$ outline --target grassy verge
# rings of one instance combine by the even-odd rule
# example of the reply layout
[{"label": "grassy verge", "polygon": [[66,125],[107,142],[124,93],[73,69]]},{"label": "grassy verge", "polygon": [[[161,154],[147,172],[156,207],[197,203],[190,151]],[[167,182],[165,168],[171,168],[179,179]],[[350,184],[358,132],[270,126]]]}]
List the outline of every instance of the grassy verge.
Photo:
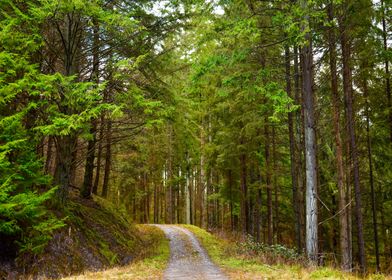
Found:
[{"label": "grassy verge", "polygon": [[146,279],[162,279],[163,273],[166,267],[169,257],[169,242],[162,231],[154,226],[144,225],[137,225],[137,230],[140,231],[144,244],[146,244],[143,251],[138,253],[137,259],[127,266],[117,267],[103,271],[97,272],[86,272],[80,275],[64,278],[68,280],[73,279],[77,280],[90,279]]},{"label": "grassy verge", "polygon": [[[189,225],[183,225],[183,227],[188,229],[194,233],[208,253],[213,262],[217,264],[231,279],[250,279],[254,280],[259,279],[282,279],[286,280],[291,279],[345,279],[349,280],[360,279],[357,275],[347,273],[328,267],[313,268],[304,266],[299,264],[266,264],[260,256],[253,256],[249,254],[240,253],[236,245],[227,240],[219,238],[197,227]],[[369,275],[366,279],[382,280],[383,279],[392,279],[392,278],[382,275]]]}]

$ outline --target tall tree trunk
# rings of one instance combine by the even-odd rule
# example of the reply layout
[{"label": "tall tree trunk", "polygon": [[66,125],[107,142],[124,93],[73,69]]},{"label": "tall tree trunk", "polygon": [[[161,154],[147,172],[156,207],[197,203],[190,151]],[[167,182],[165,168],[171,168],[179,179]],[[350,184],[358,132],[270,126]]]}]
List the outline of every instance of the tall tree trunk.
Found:
[{"label": "tall tree trunk", "polygon": [[[67,201],[70,185],[72,185],[75,172],[75,159],[77,140],[76,132],[72,132],[69,135],[56,137],[56,164],[54,180],[54,184],[59,186],[57,192],[59,204],[63,204]],[[60,26],[57,22],[57,29],[62,37],[63,57],[63,72],[64,76],[70,76],[78,74],[78,64],[75,59],[76,55],[79,51],[79,47],[81,40],[80,18],[74,14],[66,14],[64,17],[64,25]],[[66,105],[61,105],[60,110],[62,114],[70,115],[75,113],[73,109]]]},{"label": "tall tree trunk", "polygon": [[153,206],[153,211],[154,215],[153,220],[155,224],[159,223],[159,198],[158,191],[159,193],[158,187],[155,180],[153,180],[154,191],[153,196],[154,205]]},{"label": "tall tree trunk", "polygon": [[[390,77],[389,66],[389,61],[388,56],[385,60],[385,89],[387,97],[388,115],[389,119],[390,131],[390,140],[392,143],[392,110],[391,89]],[[386,54],[388,51],[388,40],[387,36],[388,34],[385,15],[386,15],[386,6],[384,2],[384,0],[381,0],[382,18],[383,40],[384,50]]]},{"label": "tall tree trunk", "polygon": [[96,133],[96,121],[92,121],[92,126],[90,130],[90,134],[91,134],[93,139],[89,140],[88,142],[87,153],[85,169],[84,178],[80,194],[82,198],[90,198],[91,196],[92,191],[93,187],[93,179],[94,163],[95,155]]},{"label": "tall tree trunk", "polygon": [[[317,191],[316,141],[315,129],[314,104],[313,79],[313,64],[312,43],[311,34],[308,32],[305,33],[305,43],[302,48],[303,78],[303,96],[304,118],[305,140],[306,177],[306,250],[308,259],[317,264],[318,256],[318,224]],[[309,30],[309,16],[306,12],[305,16],[303,30]],[[301,0],[301,5],[304,11],[308,11],[307,1]]]},{"label": "tall tree trunk", "polygon": [[269,130],[268,119],[266,116],[265,121],[264,129],[265,131],[265,159],[266,177],[266,181],[267,203],[267,241],[269,245],[272,245],[273,241],[273,210],[272,195],[271,172],[271,166],[270,145],[270,141]]},{"label": "tall tree trunk", "polygon": [[376,260],[376,271],[380,273],[380,260],[379,249],[378,230],[377,221],[376,202],[374,186],[373,168],[372,153],[370,133],[370,109],[368,91],[368,87],[366,78],[364,78],[363,84],[363,88],[366,105],[366,128],[367,136],[366,134],[367,142],[367,153],[369,164],[369,180],[371,191],[371,200],[372,212],[373,232]]},{"label": "tall tree trunk", "polygon": [[188,153],[187,152],[186,158],[187,162],[186,171],[186,185],[184,189],[185,197],[185,223],[187,224],[191,224],[191,198],[190,194],[191,190],[191,180],[189,157]]},{"label": "tall tree trunk", "polygon": [[[345,178],[343,162],[343,147],[341,138],[340,117],[339,95],[338,88],[338,82],[336,60],[337,55],[336,52],[336,43],[335,32],[332,28],[328,31],[329,51],[329,60],[331,76],[332,105],[333,119],[334,135],[336,146],[336,157],[337,179],[339,198],[339,222],[340,226],[339,231],[340,248],[342,257],[341,262],[341,266],[343,270],[350,271],[352,267],[352,261],[350,251],[349,253],[350,248],[348,234],[348,220],[347,201],[346,197],[347,191],[345,187]],[[330,21],[334,21],[333,3],[330,3],[328,12]]]},{"label": "tall tree trunk", "polygon": [[[91,124],[90,133],[93,137],[88,141],[87,154],[85,168],[84,179],[80,195],[84,198],[90,198],[93,188],[93,179],[94,167],[95,153],[96,139],[97,121],[94,119]],[[93,30],[93,62],[91,78],[97,86],[99,83],[99,26],[95,19]]]},{"label": "tall tree trunk", "polygon": [[171,124],[169,124],[168,129],[168,161],[166,173],[166,189],[167,197],[166,201],[167,217],[167,223],[173,224],[174,222],[173,215],[174,211],[173,202],[174,204],[173,196],[172,175],[172,128]]},{"label": "tall tree trunk", "polygon": [[200,132],[200,139],[201,143],[200,150],[200,164],[199,191],[198,195],[199,203],[199,208],[200,222],[199,226],[203,228],[205,224],[204,221],[204,211],[205,209],[204,196],[206,185],[205,164],[205,146],[206,142],[205,135],[205,131],[204,124],[205,126],[205,122],[202,118],[202,126]]},{"label": "tall tree trunk", "polygon": [[241,174],[240,178],[241,190],[241,222],[242,232],[245,236],[249,231],[248,210],[248,202],[247,197],[248,199],[247,188],[247,170],[246,155],[242,153],[240,156],[240,162]]},{"label": "tall tree trunk", "polygon": [[[298,191],[298,186],[297,169],[298,171],[297,163],[295,142],[294,125],[293,119],[294,113],[289,111],[288,116],[289,144],[290,150],[290,160],[292,189],[292,193],[293,197],[292,200],[294,211],[294,220],[296,243],[298,252],[301,252],[302,243],[301,240],[301,227],[299,206]],[[286,88],[287,95],[292,98],[291,73],[290,53],[290,49],[287,44],[285,47],[285,68]]]},{"label": "tall tree trunk", "polygon": [[275,236],[275,242],[279,244],[280,242],[279,218],[279,188],[277,178],[278,171],[277,168],[277,161],[276,140],[276,128],[272,126],[272,145],[273,167],[273,174],[274,196],[274,225],[273,232]]},{"label": "tall tree trunk", "polygon": [[295,44],[294,49],[294,96],[296,104],[301,104],[301,109],[294,113],[295,119],[294,128],[295,142],[294,140],[296,156],[295,158],[296,164],[297,183],[298,219],[298,233],[299,235],[298,240],[299,244],[298,251],[302,253],[305,246],[305,214],[304,191],[304,176],[303,160],[304,156],[303,149],[304,151],[303,134],[303,122],[302,89],[301,83],[302,85],[301,73],[302,71],[300,65],[300,53],[297,46]]},{"label": "tall tree trunk", "polygon": [[232,184],[233,180],[232,175],[232,171],[230,168],[227,175],[229,177],[227,178],[229,191],[229,200],[230,216],[230,220],[231,230],[233,233],[235,226],[234,222],[233,207],[233,188]]},{"label": "tall tree trunk", "polygon": [[93,185],[92,193],[95,194],[99,193],[98,192],[98,188],[100,179],[101,168],[102,156],[103,146],[104,128],[104,124],[105,118],[103,113],[100,118],[99,138],[98,139],[98,149],[96,165],[96,170],[95,177]]},{"label": "tall tree trunk", "polygon": [[[255,238],[257,242],[260,242],[261,238],[260,234],[261,222],[261,185],[259,181],[259,174],[257,174],[258,176],[257,180],[258,180],[257,184],[256,195],[255,207],[254,228],[255,226],[254,231]],[[257,169],[256,169],[257,171],[259,170]]]},{"label": "tall tree trunk", "polygon": [[144,221],[145,223],[149,223],[150,221],[150,191],[149,187],[148,176],[147,172],[144,172],[143,177],[143,181],[145,197],[145,202],[144,217]]},{"label": "tall tree trunk", "polygon": [[190,170],[190,176],[189,193],[189,206],[190,224],[194,225],[194,206],[193,208],[194,202],[194,181],[193,170]]},{"label": "tall tree trunk", "polygon": [[[341,42],[343,66],[343,89],[345,97],[346,113],[348,134],[350,143],[351,158],[353,166],[354,184],[355,204],[355,208],[357,228],[357,236],[359,256],[359,261],[361,272],[364,273],[366,269],[365,247],[363,233],[363,226],[362,207],[360,183],[359,172],[359,166],[356,142],[355,127],[355,122],[353,108],[352,83],[352,76],[350,63],[351,59],[351,50],[350,41],[348,37],[348,32],[349,28],[347,25],[346,18],[343,18],[341,24]],[[349,2],[345,4],[348,6]]]}]

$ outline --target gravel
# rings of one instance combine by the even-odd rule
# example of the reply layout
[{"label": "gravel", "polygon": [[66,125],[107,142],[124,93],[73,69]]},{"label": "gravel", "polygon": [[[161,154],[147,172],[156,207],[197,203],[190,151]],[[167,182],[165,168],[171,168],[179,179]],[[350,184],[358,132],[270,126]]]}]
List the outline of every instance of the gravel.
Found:
[{"label": "gravel", "polygon": [[164,274],[164,279],[171,280],[184,279],[191,280],[189,279],[206,280],[226,280],[228,279],[217,266],[212,263],[207,254],[193,234],[189,230],[173,225],[155,225],[164,231],[164,232],[170,241],[170,258],[168,266]]}]

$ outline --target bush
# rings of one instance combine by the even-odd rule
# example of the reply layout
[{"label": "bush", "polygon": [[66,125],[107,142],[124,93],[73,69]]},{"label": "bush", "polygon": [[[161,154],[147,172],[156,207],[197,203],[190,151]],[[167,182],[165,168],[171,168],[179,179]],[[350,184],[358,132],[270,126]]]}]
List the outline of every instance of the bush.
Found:
[{"label": "bush", "polygon": [[248,255],[255,255],[267,258],[271,262],[277,262],[282,261],[284,262],[297,261],[302,258],[302,255],[297,253],[295,249],[285,247],[285,246],[278,244],[269,245],[262,243],[256,241],[252,235],[248,235],[245,240],[241,242],[237,242],[237,247],[238,253]]}]

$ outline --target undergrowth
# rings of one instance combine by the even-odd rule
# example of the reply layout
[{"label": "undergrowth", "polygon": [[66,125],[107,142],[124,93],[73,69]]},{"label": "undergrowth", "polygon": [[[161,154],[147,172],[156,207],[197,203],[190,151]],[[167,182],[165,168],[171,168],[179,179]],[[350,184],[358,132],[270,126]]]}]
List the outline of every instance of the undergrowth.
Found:
[{"label": "undergrowth", "polygon": [[99,280],[108,279],[126,279],[143,280],[147,279],[151,280],[158,279],[162,279],[163,273],[167,265],[170,253],[169,248],[169,242],[162,231],[154,226],[144,225],[137,225],[136,228],[142,239],[144,246],[140,250],[137,257],[131,264],[124,266],[119,266],[99,272],[86,272],[80,275],[65,278],[62,280],[74,280],[95,279]]},{"label": "undergrowth", "polygon": [[[237,236],[230,236],[218,237],[200,228],[190,225],[181,225],[194,233],[213,261],[232,279],[250,279],[254,280],[259,279],[282,279],[286,280],[291,279],[346,279],[348,280],[361,279],[360,276],[354,273],[347,273],[331,267],[315,267],[308,264],[304,256],[297,254],[295,250],[279,245],[275,245],[269,246],[265,244],[255,242],[253,238],[248,237],[242,240]],[[382,274],[372,274],[367,276],[363,279],[382,280],[392,278]]]}]

